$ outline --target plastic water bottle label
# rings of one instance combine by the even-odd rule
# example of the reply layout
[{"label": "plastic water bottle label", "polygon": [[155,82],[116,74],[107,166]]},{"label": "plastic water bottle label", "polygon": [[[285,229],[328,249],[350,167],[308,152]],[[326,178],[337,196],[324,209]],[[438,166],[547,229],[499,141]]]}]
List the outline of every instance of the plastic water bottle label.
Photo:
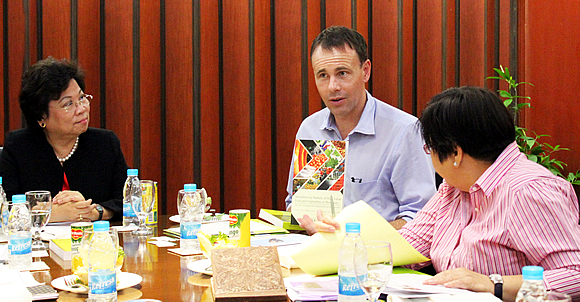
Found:
[{"label": "plastic water bottle label", "polygon": [[181,222],[180,227],[180,231],[181,239],[197,239],[197,234],[200,230],[201,226],[201,222]]},{"label": "plastic water bottle label", "polygon": [[90,294],[98,294],[96,295],[105,294],[110,294],[116,292],[116,272],[109,270],[96,270],[98,271],[93,273],[89,272],[89,286]]},{"label": "plastic water bottle label", "polygon": [[123,216],[126,217],[136,217],[136,215],[132,208],[130,203],[123,203]]},{"label": "plastic water bottle label", "polygon": [[31,247],[31,236],[21,237],[23,236],[11,236],[10,238],[10,242],[9,246],[11,255],[23,255],[30,254],[32,250]]},{"label": "plastic water bottle label", "polygon": [[360,287],[356,279],[356,277],[352,277],[341,275],[339,275],[339,293],[340,295],[351,296],[363,296],[365,295],[363,291]]}]

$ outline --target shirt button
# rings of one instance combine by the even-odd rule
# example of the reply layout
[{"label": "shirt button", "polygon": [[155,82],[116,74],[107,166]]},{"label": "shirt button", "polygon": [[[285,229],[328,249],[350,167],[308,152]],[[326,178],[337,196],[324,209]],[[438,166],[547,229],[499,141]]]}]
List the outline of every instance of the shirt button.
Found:
[{"label": "shirt button", "polygon": [[479,208],[475,208],[475,212],[478,212],[479,210]]}]

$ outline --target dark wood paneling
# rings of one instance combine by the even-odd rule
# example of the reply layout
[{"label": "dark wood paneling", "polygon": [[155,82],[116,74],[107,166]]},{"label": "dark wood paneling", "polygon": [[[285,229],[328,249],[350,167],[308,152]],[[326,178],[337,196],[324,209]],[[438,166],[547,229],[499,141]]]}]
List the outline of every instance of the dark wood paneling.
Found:
[{"label": "dark wood paneling", "polygon": [[580,9],[580,2],[574,1],[559,1],[556,9],[547,9],[546,3],[528,2],[525,8],[528,16],[525,21],[526,27],[522,27],[522,32],[525,38],[525,48],[521,49],[525,54],[525,60],[519,61],[525,69],[522,80],[533,83],[535,87],[526,87],[526,94],[531,97],[531,103],[534,108],[526,110],[525,127],[540,134],[548,134],[552,136],[543,140],[553,145],[559,144],[572,150],[559,152],[554,156],[569,164],[568,170],[575,171],[580,168],[580,137],[576,134],[580,128],[580,121],[578,117],[580,106],[577,98],[577,92],[580,81],[580,66],[578,40],[580,33],[580,26],[578,22],[578,13]]},{"label": "dark wood paneling", "polygon": [[439,85],[442,81],[442,49],[442,2],[441,0],[430,0],[426,1],[418,1],[417,14],[417,90],[417,113],[419,114],[425,107],[427,102],[436,94],[440,92],[442,87]]},{"label": "dark wood paneling", "polygon": [[299,1],[286,0],[284,1],[275,1],[275,61],[276,97],[275,104],[276,128],[277,179],[278,187],[278,207],[284,209],[286,205],[283,201],[286,196],[286,188],[295,135],[302,120],[301,95],[301,80],[297,75],[301,75],[301,44],[299,38],[301,34],[301,6]]},{"label": "dark wood paneling", "polygon": [[456,48],[456,37],[459,33],[456,33],[456,14],[458,14],[455,8],[455,0],[443,0],[444,5],[443,16],[443,20],[445,26],[443,43],[445,55],[443,56],[445,71],[443,72],[444,82],[444,88],[447,88],[457,86],[456,71],[457,67],[456,62],[457,55]]},{"label": "dark wood paneling", "polygon": [[101,113],[100,106],[102,99],[101,93],[100,72],[100,48],[99,41],[101,17],[99,13],[99,1],[78,1],[78,25],[77,32],[78,62],[85,72],[85,77],[86,93],[92,94],[95,97],[91,104],[91,118],[89,123],[91,127],[100,127],[100,119]]},{"label": "dark wood paneling", "polygon": [[[313,41],[322,29],[320,25],[321,21],[321,17],[320,0],[309,0],[307,10],[307,41],[308,61],[306,64],[308,68],[308,87],[309,105],[308,112],[311,114],[322,109],[323,103],[317,90],[312,67],[312,63],[310,59],[310,48]],[[286,193],[285,188],[286,182],[284,182],[284,191],[280,193],[286,198]],[[289,170],[289,160],[284,166]],[[287,172],[283,175],[287,178]]]},{"label": "dark wood paneling", "polygon": [[250,209],[250,161],[249,157],[250,145],[250,127],[249,120],[250,116],[249,99],[249,49],[248,45],[249,37],[248,1],[224,1],[223,6],[223,16],[224,20],[223,29],[223,89],[224,139],[222,143],[227,151],[224,155],[224,194],[223,198],[226,205],[225,211],[235,208]]},{"label": "dark wood paneling", "polygon": [[25,36],[27,33],[25,30],[25,13],[23,5],[23,1],[7,1],[9,19],[7,31],[8,31],[8,41],[5,42],[8,49],[8,78],[3,82],[8,91],[8,98],[9,106],[8,110],[9,128],[5,130],[14,130],[22,127],[23,123],[21,117],[21,112],[19,107],[18,98],[21,81],[21,76],[27,62],[25,59],[28,54],[28,51],[25,46]]},{"label": "dark wood paneling", "polygon": [[372,67],[371,78],[373,90],[373,95],[383,101],[394,106],[398,106],[398,50],[398,26],[397,1],[390,1],[381,5],[373,4],[373,22],[374,22],[372,34]]},{"label": "dark wood paneling", "polygon": [[[272,117],[271,94],[271,74],[270,70],[271,58],[271,36],[270,1],[254,1],[255,5],[254,9],[255,61],[254,71],[255,95],[255,163],[256,178],[254,184],[256,197],[255,202],[257,212],[261,208],[272,208],[272,200],[273,196],[272,187],[273,178],[272,155],[271,148],[275,146],[272,140],[272,136],[271,121]],[[258,213],[252,213],[256,217]]]},{"label": "dark wood paneling", "polygon": [[484,43],[485,33],[484,23],[485,19],[485,6],[483,1],[461,1],[460,18],[460,24],[461,28],[460,33],[460,58],[461,62],[460,71],[460,86],[469,85],[482,86],[484,82],[485,74],[484,75],[485,67],[484,63],[485,59],[485,47]]},{"label": "dark wood paneling", "polygon": [[166,83],[167,103],[166,114],[167,148],[166,152],[167,164],[167,182],[166,186],[167,206],[167,214],[177,213],[176,198],[178,190],[183,189],[183,184],[193,182],[193,142],[193,95],[192,28],[192,4],[188,1],[166,1],[166,46]]},{"label": "dark wood paneling", "polygon": [[50,1],[43,1],[42,9],[43,47],[43,57],[52,56],[58,59],[66,58],[71,59],[71,0],[52,0]]},{"label": "dark wood paneling", "polygon": [[220,167],[221,163],[219,154],[220,150],[220,130],[219,79],[219,58],[218,54],[219,44],[219,34],[218,1],[215,0],[211,1],[202,1],[200,16],[201,38],[201,124],[202,131],[201,134],[201,153],[202,163],[198,164],[202,170],[202,182],[207,191],[208,195],[212,197],[213,203],[212,208],[220,211],[220,202],[221,198],[220,191]]},{"label": "dark wood paneling", "polygon": [[141,131],[139,139],[141,155],[140,175],[141,179],[149,179],[160,181],[161,177],[161,148],[160,144],[161,138],[161,94],[159,82],[161,76],[160,63],[160,7],[159,2],[142,0],[140,2],[140,43],[136,46],[140,48],[140,117],[136,117],[141,119],[140,128]]},{"label": "dark wood paneling", "polygon": [[399,103],[399,108],[409,113],[412,113],[413,103],[413,54],[414,50],[413,39],[413,1],[403,1],[402,14],[402,26],[401,30],[402,34],[402,53],[399,54],[400,61],[402,57],[402,65],[399,71],[399,76],[402,80],[402,91],[399,91],[399,98],[402,94],[402,108]]}]

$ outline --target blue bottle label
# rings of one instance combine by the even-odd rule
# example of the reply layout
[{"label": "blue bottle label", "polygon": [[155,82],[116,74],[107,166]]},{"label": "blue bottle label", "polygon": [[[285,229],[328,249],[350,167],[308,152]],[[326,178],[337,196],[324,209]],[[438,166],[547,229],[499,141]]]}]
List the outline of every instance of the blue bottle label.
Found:
[{"label": "blue bottle label", "polygon": [[352,296],[363,296],[365,295],[363,291],[360,287],[356,279],[356,277],[351,277],[340,275],[339,276],[339,294],[341,295]]},{"label": "blue bottle label", "polygon": [[197,239],[197,234],[200,230],[201,226],[201,222],[181,222],[180,225],[180,231],[181,239]]},{"label": "blue bottle label", "polygon": [[89,288],[90,294],[109,294],[113,293],[117,291],[116,285],[116,272],[113,270],[98,270],[95,272],[89,272]]},{"label": "blue bottle label", "polygon": [[132,208],[130,203],[123,203],[123,216],[126,217],[136,217],[136,215]]},{"label": "blue bottle label", "polygon": [[30,235],[25,237],[13,235],[14,236],[10,236],[10,242],[9,247],[11,255],[23,255],[30,254],[32,250],[31,249],[31,237]]}]

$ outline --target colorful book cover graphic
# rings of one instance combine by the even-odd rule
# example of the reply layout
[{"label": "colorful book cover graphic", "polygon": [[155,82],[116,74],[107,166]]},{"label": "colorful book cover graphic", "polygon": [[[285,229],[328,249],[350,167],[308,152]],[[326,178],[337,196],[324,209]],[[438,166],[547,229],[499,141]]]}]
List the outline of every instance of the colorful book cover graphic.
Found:
[{"label": "colorful book cover graphic", "polygon": [[299,190],[303,189],[314,190],[322,190],[339,191],[343,194],[346,151],[347,145],[346,141],[316,140],[296,140],[294,151],[293,195]]}]

